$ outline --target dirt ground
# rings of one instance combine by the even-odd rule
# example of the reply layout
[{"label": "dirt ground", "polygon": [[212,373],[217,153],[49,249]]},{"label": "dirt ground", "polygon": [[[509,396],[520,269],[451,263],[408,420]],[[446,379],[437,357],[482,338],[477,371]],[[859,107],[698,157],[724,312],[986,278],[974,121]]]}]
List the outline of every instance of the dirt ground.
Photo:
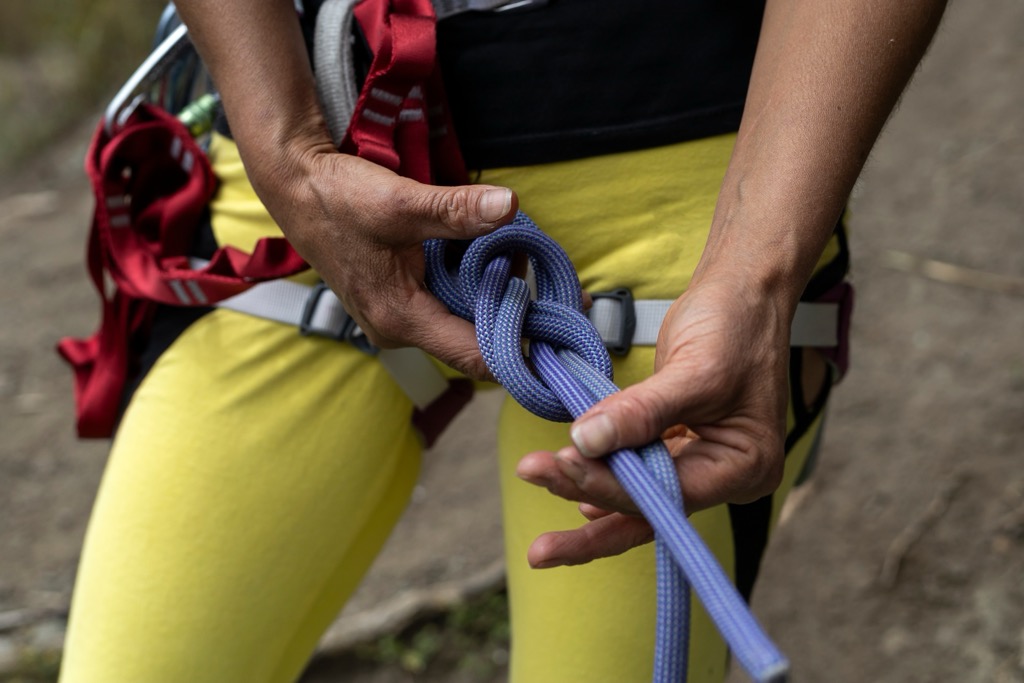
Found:
[{"label": "dirt ground", "polygon": [[[858,292],[852,373],[834,394],[822,460],[796,511],[774,538],[753,603],[763,621],[793,662],[795,682],[1024,682],[1024,295],[1024,4],[1017,0],[953,3],[935,45],[874,154],[852,201],[854,276]],[[95,324],[96,306],[81,264],[90,198],[79,168],[90,123],[0,184],[0,271],[8,275],[0,294],[0,678],[25,644],[58,645],[82,534],[105,458],[106,443],[77,441],[73,434],[69,374],[51,350],[60,335],[87,333]],[[324,642],[336,654],[363,635],[386,632],[426,605],[442,605],[500,582],[500,523],[488,427],[496,399],[484,398],[428,458],[424,478],[408,514],[363,590]],[[343,657],[326,660],[308,680],[377,682],[457,679],[454,675],[413,676],[397,669],[358,665]]]}]

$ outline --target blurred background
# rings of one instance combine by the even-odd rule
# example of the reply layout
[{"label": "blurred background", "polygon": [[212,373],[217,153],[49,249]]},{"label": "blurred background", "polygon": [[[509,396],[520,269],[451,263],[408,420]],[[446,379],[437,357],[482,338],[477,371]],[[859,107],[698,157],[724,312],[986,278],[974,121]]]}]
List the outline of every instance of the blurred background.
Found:
[{"label": "blurred background", "polygon": [[[753,602],[764,623],[793,661],[795,682],[1024,682],[1024,109],[1024,2],[993,0],[984,3],[953,3],[931,51],[874,152],[851,203],[854,279],[858,290],[851,375],[835,391],[819,469],[773,540]],[[83,270],[83,248],[92,202],[81,167],[86,145],[106,101],[146,54],[163,3],[66,0],[37,3],[17,1],[0,4],[0,266],[5,276],[0,299],[0,682],[54,681],[77,555],[108,445],[74,438],[70,374],[52,350],[60,336],[89,334],[96,323],[97,305]],[[325,638],[322,656],[307,675],[307,681],[502,681],[508,644],[502,589],[500,530],[489,428],[497,396],[478,399],[428,458],[412,507],[359,596]]]},{"label": "blurred background", "polygon": [[165,3],[154,0],[126,3],[109,0],[53,0],[44,3],[16,0],[0,4],[0,113],[0,165],[9,169],[71,126],[82,123],[85,113],[93,111],[105,97],[112,95],[117,86],[146,55],[151,45],[154,28]]}]

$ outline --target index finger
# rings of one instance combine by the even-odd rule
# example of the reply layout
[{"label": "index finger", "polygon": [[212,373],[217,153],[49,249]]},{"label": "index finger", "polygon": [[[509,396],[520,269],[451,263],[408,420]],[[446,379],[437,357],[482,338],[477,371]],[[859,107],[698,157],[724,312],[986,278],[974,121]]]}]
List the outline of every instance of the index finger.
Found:
[{"label": "index finger", "polygon": [[440,361],[473,379],[494,381],[493,376],[487,367],[479,349],[473,324],[453,314],[436,298],[424,289],[409,302],[408,315],[404,321],[407,331],[406,336],[412,343]]}]

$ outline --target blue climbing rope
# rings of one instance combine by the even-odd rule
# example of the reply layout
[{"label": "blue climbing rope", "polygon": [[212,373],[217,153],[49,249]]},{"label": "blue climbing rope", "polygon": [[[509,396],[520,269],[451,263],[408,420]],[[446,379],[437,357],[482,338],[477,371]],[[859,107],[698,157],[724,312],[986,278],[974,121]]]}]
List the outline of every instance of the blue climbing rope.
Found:
[{"label": "blue climbing rope", "polygon": [[[456,272],[446,266],[455,246],[439,239],[426,242],[427,286],[453,313],[474,323],[479,346],[489,369],[515,400],[533,413],[550,420],[570,421],[619,388],[613,384],[611,360],[599,336],[583,312],[581,285],[566,252],[520,211],[511,224],[468,243],[456,243],[464,251]],[[690,585],[699,597],[739,663],[758,683],[781,683],[786,680],[789,664],[763,631],[728,577],[686,519],[677,475],[667,448],[660,440],[635,450],[625,448],[606,457],[609,467],[655,531],[658,581],[658,616],[654,670],[654,683],[675,683],[686,680]],[[533,301],[526,281],[511,274],[514,253],[527,255],[536,275],[537,295]],[[522,339],[528,339],[532,371],[523,355]]]}]

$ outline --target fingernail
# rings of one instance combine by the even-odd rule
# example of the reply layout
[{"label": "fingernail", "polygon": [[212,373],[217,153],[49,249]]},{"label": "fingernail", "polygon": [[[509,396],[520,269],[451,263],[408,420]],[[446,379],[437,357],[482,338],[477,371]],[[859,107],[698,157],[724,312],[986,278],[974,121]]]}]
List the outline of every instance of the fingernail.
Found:
[{"label": "fingernail", "polygon": [[561,472],[572,480],[577,484],[581,486],[585,478],[585,471],[583,463],[579,462],[574,455],[567,453],[563,450],[554,454],[554,458]]},{"label": "fingernail", "polygon": [[532,568],[537,569],[545,569],[563,566],[567,563],[563,560],[558,558],[550,558],[532,565]]},{"label": "fingernail", "polygon": [[482,220],[488,222],[493,222],[502,218],[510,210],[512,195],[511,190],[507,189],[492,189],[483,193],[480,197],[478,207],[479,215]]},{"label": "fingernail", "polygon": [[517,477],[526,482],[534,485],[547,487],[548,483],[543,477],[529,472],[524,473],[517,470],[516,473]]},{"label": "fingernail", "polygon": [[591,458],[603,456],[610,452],[616,445],[616,427],[606,414],[600,413],[576,423],[571,429],[570,434],[572,441],[583,455]]}]

